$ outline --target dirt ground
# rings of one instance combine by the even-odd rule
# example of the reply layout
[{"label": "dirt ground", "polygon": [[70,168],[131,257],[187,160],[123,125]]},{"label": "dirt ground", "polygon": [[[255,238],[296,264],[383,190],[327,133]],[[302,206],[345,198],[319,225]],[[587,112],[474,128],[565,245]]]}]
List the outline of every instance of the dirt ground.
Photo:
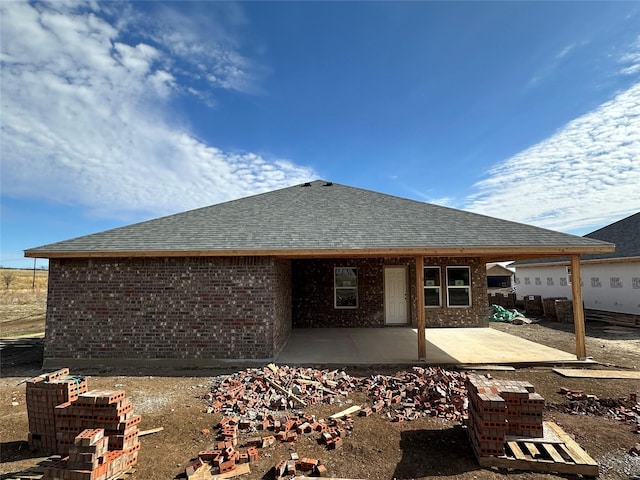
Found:
[{"label": "dirt ground", "polygon": [[[320,458],[332,477],[384,479],[435,478],[474,480],[503,479],[508,472],[480,468],[472,453],[466,430],[459,424],[434,418],[422,418],[412,422],[392,423],[385,417],[375,414],[369,417],[356,417],[352,434],[346,438],[342,450],[329,451],[317,442],[317,436],[303,437],[293,445],[278,443],[260,451],[260,461],[251,464],[251,473],[238,478],[250,480],[272,478],[271,468],[280,460],[287,459],[294,450],[301,457]],[[87,377],[89,389],[124,389],[133,403],[135,412],[142,415],[141,430],[164,427],[162,432],[142,437],[138,466],[129,479],[147,480],[180,478],[190,460],[201,450],[209,448],[215,440],[216,426],[222,415],[206,413],[207,401],[202,398],[211,391],[212,376],[237,371],[231,369],[226,371],[129,371],[89,370],[72,372]],[[551,371],[551,366],[489,372],[494,377],[529,381],[546,400],[544,419],[554,421],[575,438],[599,464],[602,479],[625,479],[640,477],[640,457],[628,453],[640,440],[640,435],[634,434],[632,425],[600,415],[571,415],[569,399],[559,393],[561,386],[599,396],[603,403],[619,404],[620,399],[628,399],[631,393],[640,394],[640,382],[636,380],[613,380],[564,378]],[[29,451],[26,440],[28,431],[24,380],[41,373],[42,340],[27,338],[11,341],[3,340],[1,356],[0,393],[0,479],[14,478],[16,473],[36,466],[47,458]],[[587,322],[587,353],[607,368],[640,370],[640,329],[613,327],[602,323]],[[569,352],[575,351],[575,343],[570,326],[552,321],[528,325],[492,324],[493,328]],[[350,393],[340,404],[315,406],[305,409],[305,413],[324,418],[348,406],[371,403],[364,393]],[[43,325],[23,327],[19,321],[10,322],[11,329],[4,330],[9,309],[0,303],[1,336],[6,338],[12,331],[24,336],[25,330],[42,330]],[[376,373],[393,374],[399,369],[391,367],[356,368],[345,364],[344,369],[349,375],[359,377]],[[517,479],[577,478],[572,476],[525,472],[509,472],[508,477]],[[33,317],[22,315],[24,324],[28,324]],[[210,429],[212,433],[202,434],[203,429]]]}]

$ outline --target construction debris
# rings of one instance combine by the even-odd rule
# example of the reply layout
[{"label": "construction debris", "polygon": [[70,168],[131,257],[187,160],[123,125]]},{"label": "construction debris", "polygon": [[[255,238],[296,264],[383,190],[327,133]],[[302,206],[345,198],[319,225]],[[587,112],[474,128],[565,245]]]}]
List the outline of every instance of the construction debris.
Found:
[{"label": "construction debris", "polygon": [[148,435],[153,434],[160,432],[164,430],[164,427],[158,427],[156,428],[150,429],[142,431],[139,431],[138,436],[140,437]]},{"label": "construction debris", "polygon": [[[209,403],[206,412],[223,414],[219,426],[219,439],[211,450],[200,452],[197,458],[186,470],[187,477],[195,479],[205,475],[231,475],[238,465],[258,460],[260,450],[276,442],[295,443],[302,437],[313,436],[329,450],[340,449],[354,426],[353,413],[368,416],[374,413],[385,413],[391,421],[409,421],[424,416],[435,416],[452,421],[460,421],[466,418],[467,399],[464,384],[467,374],[448,371],[437,367],[429,368],[414,367],[410,372],[399,372],[395,376],[375,375],[364,378],[351,377],[343,371],[318,370],[309,368],[295,368],[270,364],[261,369],[252,368],[229,375],[214,377],[211,391],[202,397]],[[352,392],[364,392],[371,398],[371,406],[352,405],[323,420],[293,409],[298,407],[319,404],[337,405],[349,402],[346,398]],[[276,476],[295,475],[299,471],[311,471],[311,475],[324,476],[327,469],[320,463],[314,464],[308,459],[280,461],[275,468]],[[239,432],[244,434],[241,447],[247,451],[239,451]]]},{"label": "construction debris", "polygon": [[410,421],[425,416],[438,417],[448,421],[456,421],[460,422],[466,419],[466,412],[468,403],[465,385],[466,373],[449,371],[438,367],[413,367],[411,371],[398,372],[395,376],[376,375],[359,381],[360,389],[366,392],[373,401],[372,411],[378,413],[387,410],[387,416],[393,421]]},{"label": "construction debris", "polygon": [[[365,392],[372,400],[372,406],[365,406],[365,413],[386,413],[391,421],[409,421],[425,416],[435,416],[451,421],[463,421],[466,417],[467,400],[464,384],[466,373],[448,371],[438,367],[425,368],[415,367],[410,371],[399,372],[394,376],[378,375],[362,378],[351,377],[343,371],[333,371],[302,368],[268,366],[262,369],[248,369],[235,374],[215,377],[211,391],[204,398],[210,402],[206,412],[238,415],[253,422],[261,411],[273,412],[292,409],[300,405],[344,403],[351,392]],[[349,413],[354,413],[362,407],[352,406]]]},{"label": "construction debris", "polygon": [[[294,479],[299,478],[304,479],[308,478],[327,477],[327,469],[320,459],[310,458],[305,458],[299,459],[297,453],[291,453],[291,460],[282,460],[275,465],[273,469],[276,480],[279,478],[289,475],[295,475]],[[308,477],[303,475],[299,476],[295,476],[299,472],[311,475],[313,477]]]},{"label": "construction debris", "polygon": [[587,414],[607,417],[618,421],[632,424],[634,433],[640,433],[640,402],[636,393],[631,393],[628,398],[612,399],[600,399],[595,395],[587,394],[581,390],[574,390],[566,388],[561,388],[559,393],[563,395],[570,401],[568,406],[554,406],[565,412],[577,415],[583,415]]}]

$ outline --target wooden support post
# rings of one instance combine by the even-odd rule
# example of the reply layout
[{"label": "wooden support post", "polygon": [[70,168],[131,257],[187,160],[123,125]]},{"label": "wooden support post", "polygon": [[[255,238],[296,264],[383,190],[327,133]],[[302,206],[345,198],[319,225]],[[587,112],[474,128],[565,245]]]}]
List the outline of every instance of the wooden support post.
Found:
[{"label": "wooden support post", "polygon": [[418,358],[421,362],[426,360],[426,326],[425,311],[424,288],[424,256],[417,256],[415,261],[416,265],[416,299],[417,327],[418,349]]},{"label": "wooden support post", "polygon": [[572,296],[574,323],[574,328],[576,344],[576,356],[583,361],[586,357],[585,328],[581,280],[580,261],[580,255],[571,255],[571,274]]}]

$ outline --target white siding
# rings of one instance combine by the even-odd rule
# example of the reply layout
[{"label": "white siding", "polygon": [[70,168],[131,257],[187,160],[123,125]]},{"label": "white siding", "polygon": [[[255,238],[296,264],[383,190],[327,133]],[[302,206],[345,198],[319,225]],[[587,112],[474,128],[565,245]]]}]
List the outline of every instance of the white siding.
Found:
[{"label": "white siding", "polygon": [[[622,313],[640,315],[640,262],[585,264],[581,266],[582,289],[585,308],[599,310]],[[571,286],[562,284],[567,277],[566,272],[566,266],[531,267],[516,267],[516,285],[518,299],[528,295],[540,295],[544,298],[551,297],[563,297],[572,298]]]}]

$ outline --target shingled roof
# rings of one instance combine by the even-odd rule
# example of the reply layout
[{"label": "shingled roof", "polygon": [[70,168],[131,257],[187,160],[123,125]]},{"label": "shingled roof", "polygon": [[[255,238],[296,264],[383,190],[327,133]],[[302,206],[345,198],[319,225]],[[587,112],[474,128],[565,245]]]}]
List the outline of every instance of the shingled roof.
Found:
[{"label": "shingled roof", "polygon": [[116,256],[221,255],[273,255],[294,256],[317,255],[374,255],[415,254],[436,255],[505,254],[507,260],[517,255],[550,255],[605,252],[613,249],[612,245],[594,239],[575,236],[445,207],[319,180],[265,193],[26,250],[25,256],[42,258]]},{"label": "shingled roof", "polygon": [[[587,234],[583,238],[593,239],[613,243],[616,247],[614,252],[608,252],[584,255],[581,260],[590,261],[636,258],[640,259],[640,212],[637,213]],[[534,260],[524,260],[513,264],[510,266],[521,266],[539,264],[568,262],[568,257],[558,257],[554,258],[546,258]]]},{"label": "shingled roof", "polygon": [[615,252],[596,254],[586,256],[585,259],[596,259],[621,258],[640,257],[640,212],[620,220],[586,235],[584,237],[613,243],[617,246]]}]

